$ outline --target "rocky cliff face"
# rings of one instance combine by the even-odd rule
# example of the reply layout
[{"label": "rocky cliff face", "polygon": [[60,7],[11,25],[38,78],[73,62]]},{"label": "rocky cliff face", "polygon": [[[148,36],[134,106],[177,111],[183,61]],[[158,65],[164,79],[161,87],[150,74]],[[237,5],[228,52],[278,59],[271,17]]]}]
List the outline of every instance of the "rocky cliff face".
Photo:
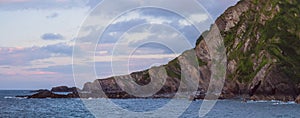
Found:
[{"label": "rocky cliff face", "polygon": [[[220,98],[244,97],[256,100],[263,99],[267,100],[274,99],[287,101],[288,100],[295,100],[300,91],[300,15],[300,4],[299,0],[266,0],[262,1],[256,0],[242,0],[234,6],[227,9],[224,14],[217,19],[216,23],[224,39],[227,55],[227,74],[225,84]],[[198,40],[195,48],[189,51],[195,51],[199,62],[198,72],[200,73],[198,90],[201,96],[207,91],[211,74],[210,67],[211,61],[208,49],[203,37],[212,30],[204,32]],[[151,97],[172,97],[177,90],[181,79],[181,69],[177,58],[162,66],[166,68],[168,75],[164,87]],[[123,91],[113,78],[96,80],[85,84],[83,91],[88,91],[91,93],[98,93],[100,85],[109,97],[123,98],[121,97],[134,97]],[[140,85],[147,85],[151,80],[147,69],[146,71],[136,72],[130,74],[136,83]],[[190,85],[184,82],[185,86]]]},{"label": "rocky cliff face", "polygon": [[294,100],[299,93],[298,85],[300,78],[300,34],[299,23],[300,3],[296,0],[267,0],[263,1],[253,0],[245,0],[240,2],[235,6],[228,9],[216,22],[222,32],[227,50],[228,63],[227,80],[230,80],[236,83],[239,93],[248,94],[250,98],[255,100],[260,99],[268,99],[266,100],[274,99],[287,101],[288,100]]}]

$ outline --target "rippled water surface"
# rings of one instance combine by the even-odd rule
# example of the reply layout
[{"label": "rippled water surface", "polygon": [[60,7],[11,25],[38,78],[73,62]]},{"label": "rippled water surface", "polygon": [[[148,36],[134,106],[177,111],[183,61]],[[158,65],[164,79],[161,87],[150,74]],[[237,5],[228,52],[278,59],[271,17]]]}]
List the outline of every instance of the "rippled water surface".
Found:
[{"label": "rippled water surface", "polygon": [[[28,99],[16,98],[13,96],[20,95],[32,94],[28,91],[0,91],[0,117],[59,117],[84,117],[91,118],[95,117],[92,113],[100,116],[109,117],[134,117],[129,114],[125,114],[117,109],[112,109],[114,108],[108,106],[104,107],[106,103],[110,101],[119,106],[130,111],[139,112],[148,111],[152,111],[158,109],[170,101],[167,99],[118,99],[114,100],[104,99],[85,99],[82,101],[79,99]],[[267,102],[265,101],[255,102],[251,102],[244,103],[238,100],[221,100],[223,101],[218,101],[214,108],[205,116],[211,118],[219,117],[222,118],[231,118],[235,117],[240,118],[240,117],[251,118],[268,118],[272,117],[279,118],[296,118],[300,117],[300,106],[292,102],[285,103],[276,101]],[[194,101],[190,106],[181,116],[182,118],[189,117],[198,117],[199,113],[199,109],[202,101]],[[155,115],[150,113],[139,117],[156,117],[171,116],[176,112],[180,111],[179,107],[170,108],[169,112],[160,111],[164,114],[159,115]],[[179,106],[187,101],[184,100],[177,100],[175,105]],[[87,110],[86,106],[82,103],[85,103],[89,106]],[[90,110],[93,111],[91,114]]]}]

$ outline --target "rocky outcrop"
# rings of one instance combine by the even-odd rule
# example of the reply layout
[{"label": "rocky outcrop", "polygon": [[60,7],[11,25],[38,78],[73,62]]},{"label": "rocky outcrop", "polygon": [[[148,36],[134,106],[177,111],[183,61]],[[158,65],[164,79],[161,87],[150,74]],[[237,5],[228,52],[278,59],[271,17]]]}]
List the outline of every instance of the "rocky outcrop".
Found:
[{"label": "rocky outcrop", "polygon": [[39,99],[46,98],[79,98],[79,95],[75,93],[70,93],[66,95],[64,95],[56,94],[48,90],[46,91],[41,91],[37,93],[32,95],[22,96],[17,96],[15,97],[30,98],[41,98]]},{"label": "rocky outcrop", "polygon": [[50,91],[46,89],[38,89],[40,90],[37,90],[29,91],[33,93],[39,92]]},{"label": "rocky outcrop", "polygon": [[240,20],[244,20],[239,17],[245,12],[249,10],[251,6],[252,5],[250,0],[243,0],[234,6],[229,8],[223,13],[221,17],[220,17],[216,20],[216,24],[218,25],[220,31],[226,31],[224,32],[231,30],[231,28],[235,27],[240,21]]},{"label": "rocky outcrop", "polygon": [[300,95],[298,96],[297,97],[295,100],[296,103],[300,104]]},{"label": "rocky outcrop", "polygon": [[[295,100],[299,93],[298,83],[300,83],[300,49],[299,26],[299,19],[300,10],[299,1],[292,0],[288,2],[284,0],[266,0],[262,1],[254,0],[242,0],[234,6],[227,9],[216,21],[216,23],[224,39],[227,55],[227,74],[225,83],[220,98],[225,99],[237,97],[244,97],[245,99],[260,100],[279,100],[288,101]],[[198,94],[194,98],[203,99],[207,90],[211,74],[210,68],[211,64],[211,59],[207,45],[204,39],[212,30],[203,33],[198,40],[194,50],[199,61],[199,65],[198,72],[200,72]],[[184,85],[187,83],[180,83],[181,77],[181,68],[179,64],[178,58],[177,58],[162,66],[166,68],[168,76],[164,85],[156,94],[149,97],[161,97],[167,94],[171,95],[176,93],[180,84]],[[89,82],[84,85],[83,91],[88,91],[95,94],[101,87],[108,97],[132,97],[121,89],[122,84],[117,83],[113,77],[111,78],[95,80],[93,83]],[[126,77],[131,77],[138,85],[147,85],[150,81],[149,70],[139,72],[135,72]],[[296,99],[299,101],[299,97]]]},{"label": "rocky outcrop", "polygon": [[282,72],[278,70],[278,67],[271,67],[267,75],[266,73],[264,79],[259,80],[255,78],[250,85],[249,91],[251,92],[250,95],[251,96],[255,96],[253,100],[274,100],[293,101],[297,97],[298,93],[297,89],[296,88],[295,83],[292,82],[288,76],[287,76]]},{"label": "rocky outcrop", "polygon": [[[17,96],[15,97],[30,98],[78,98],[80,97],[79,94],[80,89],[76,88],[77,87],[72,87],[70,88],[66,86],[57,86],[59,87],[54,87],[50,90],[52,91],[45,89],[43,89],[31,91],[32,92],[36,93],[32,95],[21,96]],[[67,94],[57,94],[59,93],[69,93]]]},{"label": "rocky outcrop", "polygon": [[72,87],[70,88],[66,86],[57,86],[59,87],[54,87],[50,90],[53,92],[76,92],[77,90],[77,88],[76,87]]}]

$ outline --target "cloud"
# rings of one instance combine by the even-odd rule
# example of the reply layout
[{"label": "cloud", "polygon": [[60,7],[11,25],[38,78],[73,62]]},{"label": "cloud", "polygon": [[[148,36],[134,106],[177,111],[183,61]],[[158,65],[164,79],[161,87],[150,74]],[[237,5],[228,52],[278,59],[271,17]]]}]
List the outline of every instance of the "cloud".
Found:
[{"label": "cloud", "polygon": [[[152,10],[148,9],[143,9],[145,10],[140,11],[142,10],[136,10],[128,13],[120,17],[111,24],[115,24],[122,23],[126,22],[138,20],[142,20],[148,23],[153,24],[168,24],[172,22],[172,20],[169,16],[169,18],[156,13],[157,14],[143,14],[148,11],[148,12]],[[155,10],[151,11],[154,12],[154,11]],[[170,16],[173,17],[175,16]]]},{"label": "cloud", "polygon": [[1,4],[6,3],[19,3],[31,1],[32,0],[0,0],[0,3],[3,3]]},{"label": "cloud", "polygon": [[72,65],[70,64],[68,65],[62,65],[52,66],[41,68],[37,68],[29,69],[29,71],[32,71],[37,70],[42,72],[55,73],[71,74],[73,73],[72,69]]},{"label": "cloud", "polygon": [[25,76],[40,75],[54,75],[58,73],[47,71],[38,71],[40,70],[30,71],[22,70],[16,71],[15,68],[13,72],[13,70],[5,71],[7,72],[3,71],[1,73],[2,75],[11,76],[21,75]]},{"label": "cloud", "polygon": [[134,43],[148,39],[149,37],[154,35],[156,35],[151,33],[151,32],[136,32],[132,33],[125,33],[122,38],[127,39],[126,42],[127,40],[128,45],[131,45],[129,44]]},{"label": "cloud", "polygon": [[46,58],[50,56],[47,52],[48,51],[42,50],[38,50],[40,49],[36,47],[33,47],[29,48],[0,48],[0,65],[7,65],[18,66],[22,66],[30,64],[30,61],[37,59],[39,59]]},{"label": "cloud", "polygon": [[[77,42],[89,42],[93,40],[97,40],[94,38],[99,38],[99,43],[114,43],[118,41],[122,35],[126,36],[128,31],[135,27],[140,27],[138,26],[146,24],[164,25],[168,25],[176,29],[186,35],[193,45],[194,43],[195,45],[195,40],[198,38],[200,33],[196,31],[197,29],[184,18],[181,16],[172,12],[160,9],[156,9],[146,8],[144,9],[140,9],[131,11],[124,14],[119,17],[114,21],[106,28],[104,33],[102,35],[100,39],[99,34],[99,29],[98,31],[96,27],[100,25],[94,25],[94,27],[90,26],[83,26],[83,28],[87,28],[90,30],[83,36],[78,38]],[[199,22],[204,22],[209,17],[206,15],[201,13],[199,14],[194,14],[189,17],[198,18],[199,18]],[[135,39],[142,37],[140,36],[146,37],[148,33],[137,33],[135,34],[139,36],[130,36],[132,39],[130,40],[137,41],[133,39]],[[207,22],[203,23],[200,24],[204,24],[203,25],[203,29],[199,29],[204,31],[208,29],[211,23],[205,23]],[[103,14],[100,14],[99,19],[99,20],[103,20],[104,16],[102,17]],[[162,30],[157,28],[158,32]],[[95,23],[97,21],[95,18]],[[91,16],[95,17],[96,19],[96,16]]]},{"label": "cloud", "polygon": [[197,21],[194,21],[199,23],[200,22],[204,22],[204,21],[209,19],[208,15],[206,14],[192,14],[190,17],[190,19],[197,19]]},{"label": "cloud", "polygon": [[17,66],[14,66],[9,69],[4,69],[0,68],[0,89],[10,89],[8,90],[16,89],[20,90],[20,89],[24,90],[28,89],[31,90],[45,88],[50,88],[54,86],[61,85],[75,86],[74,85],[74,81],[72,77],[72,74],[64,74],[55,72],[38,70],[38,69],[29,70],[25,68]]},{"label": "cloud", "polygon": [[88,6],[92,8],[96,7],[96,5],[97,5],[103,0],[88,0],[87,5]]},{"label": "cloud", "polygon": [[64,56],[70,56],[72,55],[73,47],[74,46],[63,43],[59,43],[57,44],[49,45],[42,47],[40,47],[40,50],[44,50],[50,53],[54,54],[58,54]]},{"label": "cloud", "polygon": [[84,7],[87,5],[87,1],[89,0],[0,0],[0,9],[3,10],[16,10],[33,9],[68,9],[76,7]]},{"label": "cloud", "polygon": [[23,66],[30,65],[32,61],[40,59],[44,59],[52,57],[67,56],[71,56],[72,54],[72,46],[64,43],[60,43],[56,44],[39,47],[19,48],[6,48],[4,47],[0,48],[0,65],[20,66]]},{"label": "cloud", "polygon": [[50,19],[58,17],[60,15],[58,13],[54,13],[45,17],[49,19]]},{"label": "cloud", "polygon": [[[194,30],[196,29],[192,29],[192,31],[188,33],[180,32],[170,26],[164,25],[143,25],[143,26],[133,29],[125,33],[118,41],[115,46],[114,50],[118,52],[118,54],[128,54],[132,52],[126,52],[131,50],[142,49],[142,48],[146,49],[150,51],[157,51],[157,49],[163,50],[164,53],[181,53],[186,50],[190,49],[194,47],[194,43],[197,38],[195,38],[196,37],[198,37],[199,33]],[[194,37],[194,38],[191,38],[185,36],[185,35],[189,35]],[[188,31],[190,30],[185,29]]]},{"label": "cloud", "polygon": [[44,34],[40,37],[44,40],[63,40],[64,38],[61,34],[55,33],[47,33],[45,34]]}]

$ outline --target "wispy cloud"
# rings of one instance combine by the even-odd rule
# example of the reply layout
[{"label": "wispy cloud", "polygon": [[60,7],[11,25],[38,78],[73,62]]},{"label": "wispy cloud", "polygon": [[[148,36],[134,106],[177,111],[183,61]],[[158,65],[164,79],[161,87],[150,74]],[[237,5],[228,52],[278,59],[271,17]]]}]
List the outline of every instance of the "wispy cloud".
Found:
[{"label": "wispy cloud", "polygon": [[31,0],[0,0],[0,3],[19,3],[33,1]]},{"label": "wispy cloud", "polygon": [[89,7],[87,6],[86,6],[88,0],[0,0],[0,9],[3,10],[16,10],[33,9],[67,9],[75,7]]},{"label": "wispy cloud", "polygon": [[48,58],[58,56],[70,56],[72,53],[72,46],[62,43],[58,43],[60,44],[56,44],[38,47],[23,48],[19,48],[15,47],[9,48],[1,47],[0,50],[0,65],[23,66],[25,66],[30,64],[30,62],[35,60]]},{"label": "wispy cloud", "polygon": [[58,17],[60,15],[57,13],[53,13],[47,16],[45,17],[49,19],[50,19]]},{"label": "wispy cloud", "polygon": [[63,40],[64,38],[61,34],[55,33],[47,33],[45,34],[44,34],[40,37],[44,40]]}]

